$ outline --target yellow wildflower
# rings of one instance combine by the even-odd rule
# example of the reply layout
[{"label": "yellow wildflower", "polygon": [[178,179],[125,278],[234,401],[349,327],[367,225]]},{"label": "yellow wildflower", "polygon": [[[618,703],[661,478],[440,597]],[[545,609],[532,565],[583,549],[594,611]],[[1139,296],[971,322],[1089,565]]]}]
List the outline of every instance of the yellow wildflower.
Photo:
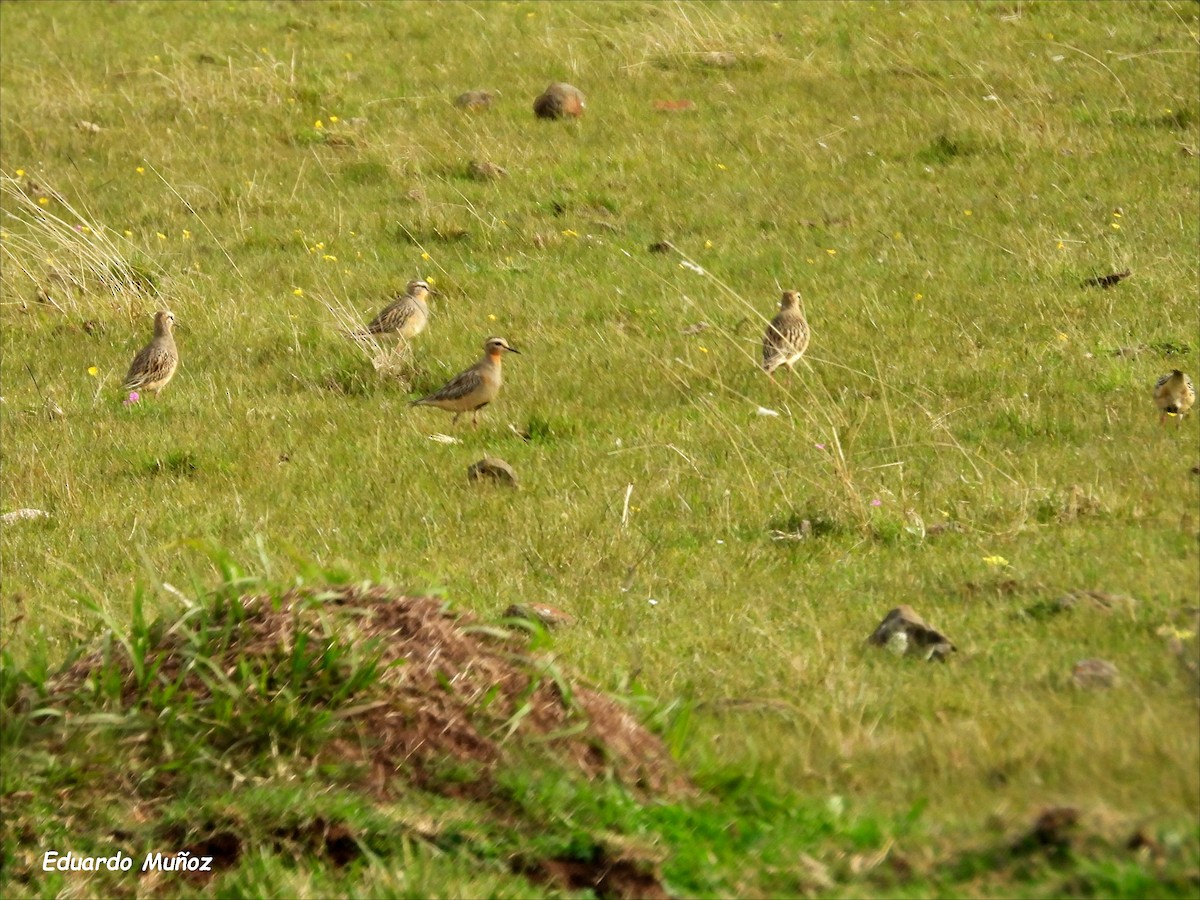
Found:
[{"label": "yellow wildflower", "polygon": [[489,314],[488,317],[487,317],[489,321],[496,321],[497,317],[493,314]]},{"label": "yellow wildflower", "polygon": [[1110,222],[1110,227],[1114,230],[1120,230],[1121,226],[1120,223],[1115,222],[1111,223]]},{"label": "yellow wildflower", "polygon": [[98,373],[98,368],[94,365],[87,368],[87,374],[92,377],[97,377]]},{"label": "yellow wildflower", "polygon": [[293,291],[294,296],[298,297],[303,295],[303,290],[297,286]]},{"label": "yellow wildflower", "polygon": [[827,254],[832,256],[837,254],[835,253],[837,253],[836,249],[831,248],[826,250]]},{"label": "yellow wildflower", "polygon": [[39,205],[46,206],[49,202],[48,197],[39,197],[37,201]]},{"label": "yellow wildflower", "polygon": [[972,210],[968,209],[964,210],[963,211],[964,216],[972,216],[973,214]]},{"label": "yellow wildflower", "polygon": [[322,258],[326,261],[336,261],[337,257],[329,254],[325,254]]},{"label": "yellow wildflower", "polygon": [[324,129],[324,123],[320,120],[316,120],[313,127],[318,130]]},{"label": "yellow wildflower", "polygon": [[983,562],[988,565],[994,567],[1003,567],[1009,565],[1009,561],[1000,555],[992,555],[983,557]]},{"label": "yellow wildflower", "polygon": [[145,168],[141,166],[137,166],[135,170],[137,174],[144,174],[145,170]]},{"label": "yellow wildflower", "polygon": [[25,169],[18,168],[15,172],[16,177],[23,177],[25,174]]},{"label": "yellow wildflower", "polygon": [[562,232],[563,235],[570,237],[577,237],[579,234],[572,229],[564,229]]},{"label": "yellow wildflower", "polygon": [[156,232],[156,235],[159,240],[161,240],[165,241],[167,238],[166,234],[165,234],[161,232]]},{"label": "yellow wildflower", "polygon": [[429,261],[431,259],[430,255],[426,252],[422,252],[421,257],[421,259],[425,261]]}]

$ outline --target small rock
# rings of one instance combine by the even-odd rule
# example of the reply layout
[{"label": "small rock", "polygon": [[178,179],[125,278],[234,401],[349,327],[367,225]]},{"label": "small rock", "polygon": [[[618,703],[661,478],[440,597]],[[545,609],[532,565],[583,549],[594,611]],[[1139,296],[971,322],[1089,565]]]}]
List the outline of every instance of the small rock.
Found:
[{"label": "small rock", "polygon": [[4,514],[0,516],[0,524],[7,525],[24,520],[36,520],[46,518],[50,518],[50,514],[42,510],[31,508],[20,508]]},{"label": "small rock", "polygon": [[473,160],[468,164],[467,173],[469,177],[477,181],[488,181],[495,180],[502,177],[506,177],[508,173],[506,169],[489,161]]},{"label": "small rock", "polygon": [[708,329],[711,326],[705,321],[701,321],[688,326],[682,330],[682,334],[690,336],[698,334]]},{"label": "small rock", "polygon": [[496,95],[495,92],[484,90],[473,90],[462,93],[455,99],[454,104],[458,108],[469,111],[480,111],[488,109],[492,106]]},{"label": "small rock", "polygon": [[538,622],[548,627],[554,627],[574,624],[574,617],[567,613],[549,605],[537,603],[530,604],[512,604],[504,612],[504,618],[515,618]]},{"label": "small rock", "polygon": [[1086,607],[1100,612],[1109,613],[1119,610],[1132,614],[1136,608],[1137,602],[1134,598],[1128,596],[1111,594],[1100,590],[1082,589],[1073,589],[1053,602],[1054,610],[1064,612],[1081,607]]},{"label": "small rock", "polygon": [[897,655],[916,655],[928,660],[944,661],[957,649],[949,639],[931,627],[908,605],[902,605],[890,611],[868,639],[870,644],[887,648]]},{"label": "small rock", "polygon": [[485,478],[514,487],[518,487],[518,480],[512,467],[502,459],[494,457],[485,457],[468,468],[468,480],[474,482]]},{"label": "small rock", "polygon": [[734,52],[728,51],[710,51],[699,54],[699,59],[702,64],[716,68],[729,68],[737,64],[737,56]]},{"label": "small rock", "polygon": [[1079,661],[1072,669],[1072,681],[1075,686],[1082,689],[1108,689],[1113,687],[1119,682],[1119,671],[1113,663],[1100,659],[1093,658]]},{"label": "small rock", "polygon": [[551,83],[543,93],[536,98],[533,104],[533,109],[537,118],[556,119],[567,117],[576,118],[581,116],[585,108],[585,100],[583,95],[577,88],[565,83]]},{"label": "small rock", "polygon": [[1056,852],[1062,852],[1070,848],[1072,833],[1076,830],[1080,817],[1080,811],[1071,807],[1055,807],[1046,810],[1041,813],[1030,830],[1013,844],[1012,852],[1023,854],[1038,850]]}]

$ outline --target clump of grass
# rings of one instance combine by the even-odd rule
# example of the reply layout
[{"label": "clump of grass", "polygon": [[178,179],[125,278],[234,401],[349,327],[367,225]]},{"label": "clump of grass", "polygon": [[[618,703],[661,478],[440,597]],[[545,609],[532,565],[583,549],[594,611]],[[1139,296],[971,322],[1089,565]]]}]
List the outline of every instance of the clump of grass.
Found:
[{"label": "clump of grass", "polygon": [[36,300],[66,312],[90,311],[99,296],[127,311],[141,299],[158,295],[163,273],[140,256],[126,240],[76,206],[42,178],[2,176],[0,180],[0,206],[8,218],[0,248],[7,262],[3,268],[5,287],[17,296],[33,295]]}]

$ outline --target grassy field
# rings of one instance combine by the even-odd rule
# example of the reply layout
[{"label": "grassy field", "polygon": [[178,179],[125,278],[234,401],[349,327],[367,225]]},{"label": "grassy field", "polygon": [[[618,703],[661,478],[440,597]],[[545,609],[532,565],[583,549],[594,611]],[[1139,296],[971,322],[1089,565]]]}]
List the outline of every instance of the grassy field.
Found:
[{"label": "grassy field", "polygon": [[[1200,756],[1197,609],[1200,603],[1200,449],[1194,416],[1160,425],[1149,390],[1174,367],[1200,376],[1200,10],[1195,3],[5,3],[0,5],[1,511],[36,507],[50,517],[3,525],[5,892],[526,896],[586,889],[533,883],[506,861],[603,833],[655,846],[667,889],[684,895],[1193,895],[1200,881]],[[139,634],[138,618],[173,620],[202,595],[326,581],[386,583],[494,621],[511,602],[549,603],[576,617],[543,651],[582,682],[630,698],[701,790],[691,799],[646,801],[620,787],[512,767],[497,805],[412,790],[395,809],[282,754],[275,765],[180,752],[199,767],[184,791],[165,797],[160,778],[112,780],[134,738],[77,709],[62,720],[29,719],[16,698],[103,631]],[[126,852],[191,837],[196,815],[224,817],[257,848],[209,883],[42,879],[33,858],[45,849],[114,848],[115,792],[141,801]],[[408,402],[475,361],[491,333],[520,348],[478,430]],[[415,276],[440,292],[410,358],[377,371],[370,348],[345,337]],[[177,314],[181,368],[161,397],[123,405],[122,376],[161,307]],[[863,643],[886,611],[909,603],[959,647],[946,666],[895,657]],[[803,363],[771,381],[756,366],[761,336],[784,288],[800,289],[813,337]],[[342,869],[301,837],[271,841],[284,822],[350,821],[362,858]],[[1045,808],[1080,811],[1070,852],[1024,856],[1011,849]],[[553,80],[572,82],[588,97],[581,121],[535,121],[530,103]],[[518,492],[468,483],[465,469],[486,453],[507,459],[522,481]],[[1112,661],[1121,677],[1109,691],[1075,688],[1071,668],[1086,657]],[[452,99],[475,87],[499,91],[491,110],[463,113]],[[1114,609],[1056,604],[1069,591],[1097,591]],[[473,160],[504,166],[507,176],[477,181]],[[1107,290],[1084,281],[1128,269],[1131,276]],[[187,742],[208,740],[199,716]]]}]

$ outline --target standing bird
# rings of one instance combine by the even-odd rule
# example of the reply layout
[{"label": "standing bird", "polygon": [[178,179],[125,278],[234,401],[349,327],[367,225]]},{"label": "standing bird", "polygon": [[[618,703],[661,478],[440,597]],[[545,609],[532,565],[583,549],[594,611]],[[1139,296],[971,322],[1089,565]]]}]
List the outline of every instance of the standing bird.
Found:
[{"label": "standing bird", "polygon": [[1178,416],[1177,425],[1181,424],[1183,415],[1193,406],[1196,396],[1192,379],[1176,368],[1170,373],[1162,376],[1156,381],[1153,393],[1155,403],[1161,412],[1160,425],[1165,424],[1167,414]]},{"label": "standing bird", "polygon": [[136,354],[125,378],[123,386],[126,391],[152,391],[156,398],[175,373],[179,359],[173,335],[175,320],[173,313],[164,310],[156,312],[154,322],[154,336],[151,342]]},{"label": "standing bird", "polygon": [[792,372],[794,363],[805,353],[809,340],[810,330],[799,304],[799,291],[783,291],[779,312],[768,326],[763,337],[763,358],[762,367],[769,376],[782,365],[786,365]]},{"label": "standing bird", "polygon": [[434,406],[456,414],[452,424],[457,422],[460,415],[468,410],[473,413],[473,425],[478,428],[478,411],[495,399],[502,383],[501,359],[504,352],[520,353],[502,337],[489,337],[484,344],[485,356],[472,367],[457,375],[441,388],[427,396],[411,402],[412,406],[425,405]]},{"label": "standing bird", "polygon": [[429,318],[429,310],[426,300],[433,292],[427,282],[420,280],[414,280],[409,282],[403,295],[397,297],[376,315],[363,332],[353,332],[352,336],[362,338],[370,335],[397,334],[400,339],[407,342],[425,329]]}]

